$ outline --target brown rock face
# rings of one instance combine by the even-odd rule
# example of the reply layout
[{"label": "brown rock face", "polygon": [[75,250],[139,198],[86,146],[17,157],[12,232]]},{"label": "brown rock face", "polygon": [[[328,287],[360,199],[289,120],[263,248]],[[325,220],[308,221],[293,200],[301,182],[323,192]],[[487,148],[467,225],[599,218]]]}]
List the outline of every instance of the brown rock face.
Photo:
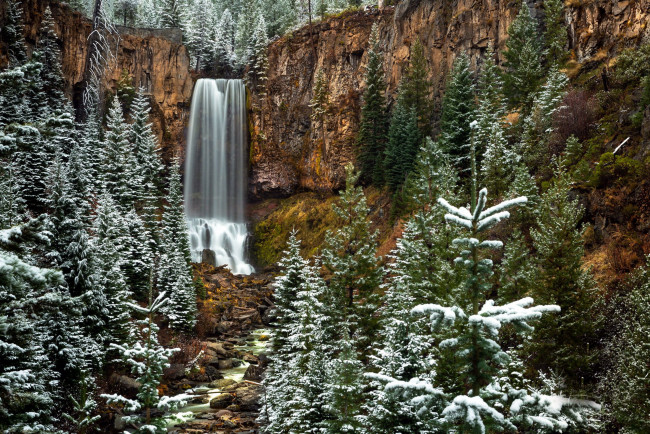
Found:
[{"label": "brown rock face", "polygon": [[[107,85],[114,90],[124,69],[133,77],[133,84],[136,88],[142,85],[151,96],[154,127],[163,143],[163,147],[167,158],[182,145],[185,125],[189,114],[189,103],[193,86],[193,78],[190,73],[189,59],[186,48],[181,43],[182,33],[177,29],[152,30],[118,27],[119,35],[119,43],[115,58],[107,74]],[[91,22],[80,14],[71,10],[63,4],[44,0],[22,0],[23,6],[26,38],[30,51],[34,47],[45,9],[49,3],[55,22],[55,30],[60,39],[60,45],[62,56],[62,68],[66,85],[65,92],[75,103],[79,105],[86,58],[88,37],[92,29]],[[6,47],[0,46],[0,67],[6,64]],[[0,12],[5,8],[0,2]]]},{"label": "brown rock face", "polygon": [[[256,199],[272,196],[288,196],[300,190],[328,190],[341,187],[344,181],[344,165],[355,158],[354,140],[358,130],[360,97],[365,89],[364,77],[367,60],[367,44],[372,24],[378,21],[385,61],[389,101],[393,98],[409,56],[409,48],[418,37],[424,43],[434,90],[434,98],[438,100],[447,74],[455,57],[463,50],[469,53],[475,66],[490,40],[499,51],[504,49],[507,29],[517,13],[520,3],[516,1],[479,0],[434,1],[430,0],[406,0],[396,7],[382,10],[368,9],[328,20],[314,25],[312,31],[305,27],[274,42],[269,50],[268,94],[263,98],[253,94],[253,117],[252,121],[250,197]],[[623,47],[632,46],[650,38],[650,30],[647,25],[650,0],[624,1],[595,0],[588,2],[572,2],[565,11],[570,43],[578,62],[594,60],[602,61]],[[326,123],[326,141],[321,143],[319,126],[311,121],[309,104],[316,72],[322,67],[329,82],[330,114]],[[534,15],[542,26],[543,4],[530,3]]]}]

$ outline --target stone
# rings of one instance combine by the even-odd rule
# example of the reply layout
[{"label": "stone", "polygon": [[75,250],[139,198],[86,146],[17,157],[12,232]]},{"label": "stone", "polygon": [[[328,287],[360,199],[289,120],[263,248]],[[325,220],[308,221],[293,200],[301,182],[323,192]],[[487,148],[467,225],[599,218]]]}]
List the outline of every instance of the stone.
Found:
[{"label": "stone", "polygon": [[235,380],[231,379],[221,379],[219,380],[212,381],[209,386],[212,388],[223,390],[225,388],[229,386],[237,383]]},{"label": "stone", "polygon": [[235,399],[233,395],[229,393],[223,393],[218,395],[214,398],[210,400],[210,408],[215,409],[224,409],[231,405]]},{"label": "stone", "polygon": [[216,266],[216,252],[210,249],[204,249],[201,254],[201,262],[209,265]]},{"label": "stone", "polygon": [[231,411],[224,409],[222,410],[220,410],[214,414],[218,418],[220,418],[226,416],[231,417],[234,415]]},{"label": "stone", "polygon": [[261,407],[260,401],[261,391],[261,386],[251,385],[246,386],[248,387],[241,388],[236,391],[235,405],[238,405],[241,411],[258,411]]},{"label": "stone", "polygon": [[262,366],[254,365],[250,364],[252,365],[249,365],[244,375],[244,380],[246,380],[258,382],[262,380],[263,367]]},{"label": "stone", "polygon": [[233,359],[223,359],[225,360],[220,360],[218,361],[218,365],[220,370],[225,370],[232,369],[234,365],[233,364]]},{"label": "stone", "polygon": [[165,369],[163,372],[164,377],[170,381],[174,381],[182,379],[185,375],[185,366],[182,364],[171,364],[169,368]]},{"label": "stone", "polygon": [[259,360],[255,355],[251,354],[246,354],[243,356],[243,360],[248,363],[251,364],[255,364],[255,365],[259,364]]},{"label": "stone", "polygon": [[135,396],[140,388],[141,387],[141,383],[127,376],[114,373],[109,377],[109,382],[117,387],[114,388],[127,395],[131,396]]}]

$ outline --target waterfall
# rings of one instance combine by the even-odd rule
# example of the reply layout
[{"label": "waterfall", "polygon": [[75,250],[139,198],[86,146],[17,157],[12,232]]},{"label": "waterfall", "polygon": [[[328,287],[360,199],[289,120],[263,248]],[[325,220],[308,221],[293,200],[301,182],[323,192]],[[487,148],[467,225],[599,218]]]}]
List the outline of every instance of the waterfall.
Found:
[{"label": "waterfall", "polygon": [[245,208],[247,169],[247,146],[246,91],[242,80],[200,79],[196,83],[192,99],[185,166],[185,181],[184,192],[185,206],[189,229],[193,261],[200,262],[203,249],[209,249],[215,252],[217,265],[227,265],[234,274],[249,274],[255,270],[246,260],[246,241],[248,235],[245,220]]}]

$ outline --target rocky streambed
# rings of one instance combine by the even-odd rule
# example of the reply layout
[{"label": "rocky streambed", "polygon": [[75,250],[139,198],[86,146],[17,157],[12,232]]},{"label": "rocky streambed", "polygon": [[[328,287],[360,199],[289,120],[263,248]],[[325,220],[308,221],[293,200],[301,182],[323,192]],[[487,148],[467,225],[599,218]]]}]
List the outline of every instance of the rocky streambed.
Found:
[{"label": "rocky streambed", "polygon": [[263,388],[261,384],[262,376],[268,362],[266,352],[273,332],[268,326],[274,308],[271,299],[272,274],[258,274],[247,276],[233,275],[222,267],[213,267],[200,263],[195,270],[205,283],[207,296],[201,307],[208,314],[204,316],[205,337],[195,346],[196,358],[189,363],[173,365],[165,372],[165,395],[187,395],[187,404],[168,415],[168,433],[234,432],[258,433],[256,421],[260,411]]}]

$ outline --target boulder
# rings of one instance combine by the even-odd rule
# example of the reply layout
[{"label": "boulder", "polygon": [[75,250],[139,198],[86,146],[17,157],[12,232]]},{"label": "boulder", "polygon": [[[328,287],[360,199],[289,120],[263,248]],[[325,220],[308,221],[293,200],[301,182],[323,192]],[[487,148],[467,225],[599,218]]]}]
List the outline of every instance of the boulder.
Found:
[{"label": "boulder", "polygon": [[258,411],[261,407],[260,401],[261,391],[261,386],[251,385],[247,385],[247,387],[243,387],[237,390],[236,393],[235,404],[239,406],[239,411]]},{"label": "boulder", "polygon": [[131,396],[135,396],[140,388],[141,387],[141,383],[127,376],[114,373],[110,376],[109,382],[114,385],[117,390],[127,395]]},{"label": "boulder", "polygon": [[216,266],[216,253],[212,250],[208,249],[204,249],[202,252],[201,257],[201,262],[209,265]]},{"label": "boulder", "polygon": [[224,409],[231,405],[235,399],[233,395],[229,393],[223,393],[218,395],[210,401],[210,408],[215,409]]},{"label": "boulder", "polygon": [[225,370],[232,369],[234,365],[233,363],[233,359],[226,359],[222,360],[219,360],[218,362],[218,366],[220,370]]},{"label": "boulder", "polygon": [[163,372],[164,377],[170,381],[174,381],[182,379],[185,375],[185,366],[182,364],[171,364],[169,368],[165,369]]},{"label": "boulder", "polygon": [[256,365],[251,365],[253,364],[249,365],[244,375],[244,380],[247,380],[257,382],[261,381],[262,377],[263,370],[262,366]]},{"label": "boulder", "polygon": [[219,418],[226,416],[232,417],[234,415],[231,411],[224,409],[223,410],[219,410],[215,415],[218,419]]},{"label": "boulder", "polygon": [[255,365],[259,364],[259,360],[255,355],[251,354],[244,354],[243,359],[246,362],[250,364],[255,364]]},{"label": "boulder", "polygon": [[237,383],[235,380],[231,379],[219,379],[221,380],[216,380],[210,383],[210,387],[222,390],[227,387],[229,386]]}]

